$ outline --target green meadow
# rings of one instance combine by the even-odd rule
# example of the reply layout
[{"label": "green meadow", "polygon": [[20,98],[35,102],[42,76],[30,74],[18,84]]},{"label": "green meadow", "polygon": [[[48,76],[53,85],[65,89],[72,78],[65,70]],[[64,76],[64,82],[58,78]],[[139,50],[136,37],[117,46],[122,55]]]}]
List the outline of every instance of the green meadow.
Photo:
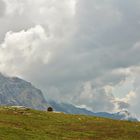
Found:
[{"label": "green meadow", "polygon": [[13,107],[1,107],[0,110],[0,140],[140,140],[140,123],[138,122],[120,121],[102,118],[80,115],[70,115],[62,113],[55,113],[51,112],[39,111],[28,109],[21,109]]}]

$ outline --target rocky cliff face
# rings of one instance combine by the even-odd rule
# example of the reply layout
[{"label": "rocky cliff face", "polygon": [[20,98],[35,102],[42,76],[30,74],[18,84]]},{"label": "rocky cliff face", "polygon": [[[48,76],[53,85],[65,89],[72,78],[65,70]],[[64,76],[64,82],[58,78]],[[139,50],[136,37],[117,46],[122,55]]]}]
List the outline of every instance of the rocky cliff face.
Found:
[{"label": "rocky cliff face", "polygon": [[42,91],[38,89],[33,86],[32,84],[21,79],[16,77],[8,77],[1,74],[0,75],[0,105],[9,105],[30,107],[30,108],[43,110],[47,108],[47,103],[43,96]]}]

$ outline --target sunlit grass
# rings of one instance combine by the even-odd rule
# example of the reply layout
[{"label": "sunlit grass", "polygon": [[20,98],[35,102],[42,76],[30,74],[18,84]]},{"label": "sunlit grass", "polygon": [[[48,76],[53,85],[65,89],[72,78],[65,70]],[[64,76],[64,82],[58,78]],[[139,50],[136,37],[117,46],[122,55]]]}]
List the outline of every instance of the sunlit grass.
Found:
[{"label": "sunlit grass", "polygon": [[138,122],[118,121],[109,119],[79,115],[67,115],[63,113],[55,113],[39,111],[28,109],[20,109],[8,107],[1,107],[0,110],[0,140],[140,140],[140,123]]}]

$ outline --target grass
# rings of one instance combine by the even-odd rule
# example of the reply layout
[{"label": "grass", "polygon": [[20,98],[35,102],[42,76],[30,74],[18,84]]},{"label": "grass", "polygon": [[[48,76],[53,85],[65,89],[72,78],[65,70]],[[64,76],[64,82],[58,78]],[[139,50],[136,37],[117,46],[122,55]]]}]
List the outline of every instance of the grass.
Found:
[{"label": "grass", "polygon": [[138,122],[119,121],[108,119],[103,118],[86,116],[82,115],[69,115],[61,113],[52,113],[43,111],[39,111],[28,109],[20,109],[12,107],[1,107],[0,110],[0,140],[140,140],[140,123]]}]

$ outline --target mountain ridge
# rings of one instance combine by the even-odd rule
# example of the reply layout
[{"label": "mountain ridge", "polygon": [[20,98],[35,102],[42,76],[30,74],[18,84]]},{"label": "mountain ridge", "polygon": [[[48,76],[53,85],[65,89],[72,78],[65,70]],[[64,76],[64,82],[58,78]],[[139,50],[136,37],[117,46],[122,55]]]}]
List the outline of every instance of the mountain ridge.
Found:
[{"label": "mountain ridge", "polygon": [[23,106],[28,107],[33,109],[42,110],[47,110],[47,109],[49,105],[53,107],[54,109],[54,110],[62,112],[69,114],[81,114],[95,116],[110,118],[112,119],[125,120],[137,121],[137,119],[136,118],[131,116],[132,115],[125,115],[128,114],[130,113],[120,112],[112,114],[105,112],[98,112],[96,113],[83,108],[79,108],[71,104],[65,103],[57,103],[56,101],[46,100],[43,95],[42,91],[34,86],[29,82],[17,77],[12,77],[4,76],[4,75],[0,73],[0,105],[5,106]]},{"label": "mountain ridge", "polygon": [[48,104],[47,103],[43,95],[43,94],[40,89],[38,89],[35,87],[30,83],[24,80],[17,77],[11,77],[5,76],[1,74],[0,75],[0,105],[17,105],[21,106],[30,107],[36,109],[43,110],[47,108],[48,107],[44,104]]},{"label": "mountain ridge", "polygon": [[55,109],[57,110],[55,111],[64,112],[68,114],[80,114],[94,116],[100,117],[109,118],[117,120],[126,120],[133,121],[137,121],[139,120],[135,117],[131,115],[132,114],[127,111],[128,110],[123,110],[119,112],[114,113],[102,112],[95,112],[88,110],[84,108],[77,107],[71,104],[63,103],[58,103],[55,101],[50,101],[49,104]]}]

